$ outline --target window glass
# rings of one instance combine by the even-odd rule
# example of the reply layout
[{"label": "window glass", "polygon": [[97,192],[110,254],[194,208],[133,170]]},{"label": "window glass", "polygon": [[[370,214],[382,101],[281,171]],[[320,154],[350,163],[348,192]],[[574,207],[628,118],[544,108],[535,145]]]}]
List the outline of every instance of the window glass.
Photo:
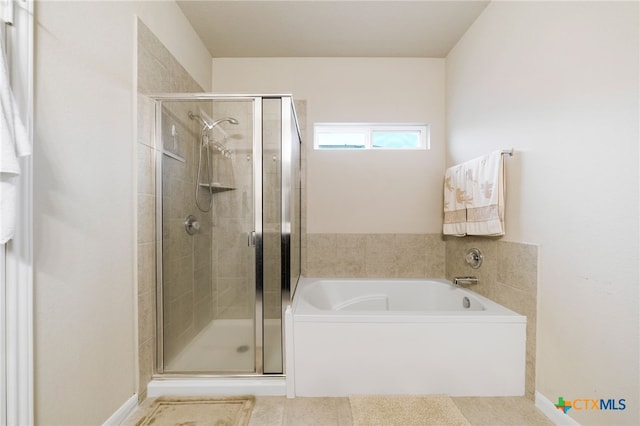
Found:
[{"label": "window glass", "polygon": [[405,131],[398,130],[394,131],[372,131],[372,148],[420,148],[420,132],[416,131]]},{"label": "window glass", "polygon": [[429,149],[429,142],[428,125],[424,124],[376,124],[348,123],[316,123],[314,127],[314,149],[388,149],[392,150],[417,149]]},{"label": "window glass", "polygon": [[317,139],[316,142],[318,148],[349,148],[354,149],[366,147],[366,135],[362,133],[348,132],[341,132],[337,131],[335,132],[320,132],[316,134]]}]

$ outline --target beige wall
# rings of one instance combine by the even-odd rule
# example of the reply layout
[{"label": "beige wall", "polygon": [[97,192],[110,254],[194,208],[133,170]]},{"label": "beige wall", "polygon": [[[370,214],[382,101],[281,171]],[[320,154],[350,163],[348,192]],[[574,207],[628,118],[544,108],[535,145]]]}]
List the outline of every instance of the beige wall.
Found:
[{"label": "beige wall", "polygon": [[210,87],[210,57],[174,2],[37,2],[36,6],[34,190],[35,374],[35,412],[37,424],[101,424],[134,394],[136,381],[135,308],[135,218],[136,181],[134,171],[136,162],[135,131],[135,14],[139,14],[162,39],[170,39],[177,56],[185,58],[185,66],[202,81],[205,88]]},{"label": "beige wall", "polygon": [[[445,63],[442,59],[383,58],[231,58],[213,60],[213,91],[223,93],[292,93],[295,99],[307,100],[308,138],[303,143],[306,149],[307,233],[431,233],[440,231],[442,200],[440,188],[444,171],[444,84]],[[430,151],[392,152],[349,152],[313,151],[312,128],[314,122],[425,122],[430,124],[431,146]]]},{"label": "beige wall", "polygon": [[628,402],[626,411],[569,411],[580,424],[639,424],[638,299],[638,86],[639,33],[638,2],[492,2],[447,58],[448,164],[454,164],[495,149],[514,147],[516,154],[507,160],[507,201],[505,241],[539,244],[538,326],[537,331],[537,390],[554,403],[560,395],[567,400],[582,398],[624,398]]}]

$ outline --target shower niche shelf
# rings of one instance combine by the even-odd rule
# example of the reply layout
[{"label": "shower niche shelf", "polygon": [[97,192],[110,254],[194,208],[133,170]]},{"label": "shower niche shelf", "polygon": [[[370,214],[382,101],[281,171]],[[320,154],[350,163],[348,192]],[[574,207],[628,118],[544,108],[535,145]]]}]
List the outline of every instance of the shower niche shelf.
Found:
[{"label": "shower niche shelf", "polygon": [[199,186],[201,187],[208,188],[210,187],[213,193],[224,192],[224,191],[235,190],[236,188],[217,182],[214,182],[209,184],[205,183],[200,183]]}]

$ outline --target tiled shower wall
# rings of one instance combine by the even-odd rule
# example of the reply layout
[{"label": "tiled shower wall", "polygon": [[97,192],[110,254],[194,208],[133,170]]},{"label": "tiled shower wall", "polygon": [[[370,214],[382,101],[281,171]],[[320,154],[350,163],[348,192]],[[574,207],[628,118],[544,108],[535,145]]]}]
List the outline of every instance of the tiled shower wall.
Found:
[{"label": "tiled shower wall", "polygon": [[248,236],[253,227],[253,211],[252,204],[254,195],[252,150],[253,144],[253,114],[252,103],[247,101],[217,102],[212,104],[212,117],[232,117],[239,121],[237,125],[223,123],[212,131],[212,137],[228,148],[229,155],[225,157],[217,151],[214,156],[213,169],[215,173],[213,180],[225,189],[213,194],[213,238],[211,248],[213,275],[213,283],[212,287],[216,319],[229,319],[254,318],[254,300],[253,296],[254,280],[254,249],[248,245]]},{"label": "tiled shower wall", "polygon": [[[213,158],[214,182],[221,186],[213,196],[213,213],[199,212],[193,204],[200,127],[197,122],[188,119],[188,111],[199,113],[205,102],[165,102],[163,113],[163,149],[184,158],[185,162],[163,155],[163,229],[164,247],[155,239],[156,171],[156,152],[153,139],[154,104],[145,94],[202,92],[202,90],[145,25],[138,20],[138,238],[139,374],[138,395],[142,400],[154,370],[156,343],[156,289],[156,249],[163,249],[163,277],[165,320],[164,340],[165,354],[167,361],[205,325],[212,319],[252,318],[254,313],[253,282],[254,249],[247,246],[247,236],[253,228],[252,210],[253,192],[252,167],[252,110],[250,102],[218,102],[207,106],[206,114],[213,117],[231,116],[240,121],[238,125],[223,124],[226,134],[215,133],[214,137],[228,146],[231,156],[225,156],[214,150]],[[268,161],[278,150],[265,141],[265,186],[271,181],[279,191],[279,176]],[[269,317],[278,317],[280,313],[279,279],[277,288],[265,287],[265,298],[272,300],[272,311],[264,312]],[[189,214],[195,214],[201,225],[201,231],[191,237],[184,232],[184,219]],[[208,205],[209,193],[201,188],[201,205]],[[299,115],[306,116],[304,103],[296,102]],[[268,216],[280,202],[264,206]],[[304,133],[306,126],[303,120],[300,127]],[[279,234],[271,239],[280,242]],[[272,194],[274,199],[280,199],[279,194]]]},{"label": "tiled shower wall", "polygon": [[[164,243],[162,247],[163,275],[164,358],[167,363],[171,361],[189,341],[213,319],[211,259],[212,221],[210,212],[202,212],[195,207],[194,200],[197,160],[199,148],[200,126],[198,122],[188,118],[188,111],[197,111],[198,105],[194,102],[168,102],[163,105],[162,118],[162,140],[164,151],[179,155],[181,159],[172,158],[168,155],[162,155],[162,204],[163,214],[162,234]],[[184,226],[185,218],[190,215],[195,216],[200,225],[200,230],[191,236],[187,233]],[[199,194],[200,205],[206,210],[211,196],[205,188],[199,187]]]},{"label": "tiled shower wall", "polygon": [[[138,113],[138,259],[138,342],[139,376],[137,392],[140,400],[145,398],[147,385],[153,373],[156,341],[155,321],[156,317],[156,270],[155,255],[158,248],[155,236],[156,174],[155,163],[156,154],[153,137],[154,105],[145,94],[175,92],[201,92],[202,89],[142,22],[138,20]],[[174,310],[173,334],[181,339],[187,339],[189,334],[196,331],[193,322],[194,316],[190,315],[194,278],[198,276],[193,268],[194,264],[205,270],[200,261],[194,263],[193,252],[195,239],[185,239],[184,227],[178,233],[178,218],[182,213],[183,197],[177,197],[177,204],[168,204],[170,216],[176,219],[164,230],[175,243],[171,245],[171,262],[176,269],[175,274],[168,273],[170,281],[172,275],[184,274],[188,279],[174,282],[170,292],[174,302],[170,308]],[[194,125],[186,119],[186,111],[173,111],[178,138],[174,147],[173,141],[164,141],[169,149],[186,158],[194,156]],[[192,181],[193,167],[176,161],[169,163],[164,172],[176,178],[165,191],[172,193],[183,193]],[[179,271],[186,267],[189,271]]]}]

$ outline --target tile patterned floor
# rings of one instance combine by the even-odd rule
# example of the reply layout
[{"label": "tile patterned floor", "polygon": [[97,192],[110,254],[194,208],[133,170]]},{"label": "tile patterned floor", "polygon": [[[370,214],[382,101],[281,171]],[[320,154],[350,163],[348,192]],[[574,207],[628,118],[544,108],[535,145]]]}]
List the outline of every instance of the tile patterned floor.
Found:
[{"label": "tile patterned floor", "polygon": [[[283,396],[258,396],[252,414],[249,426],[353,426],[349,398],[305,398],[301,397],[289,399]],[[552,425],[554,424],[537,409],[532,401],[524,397],[496,397],[492,398],[478,397],[452,397],[453,401],[471,424],[475,426],[523,426]],[[123,424],[128,425],[135,424],[136,412]],[[146,400],[141,407],[146,407],[152,400]]]},{"label": "tile patterned floor", "polygon": [[[256,426],[347,426],[353,425],[348,398],[300,398],[288,399],[284,397],[256,397],[256,402],[249,425]],[[463,414],[471,424],[480,426],[519,425],[527,426],[540,425],[553,425],[553,423],[536,408],[531,400],[523,397],[498,397],[492,398],[470,397],[454,397],[453,400]]]}]

